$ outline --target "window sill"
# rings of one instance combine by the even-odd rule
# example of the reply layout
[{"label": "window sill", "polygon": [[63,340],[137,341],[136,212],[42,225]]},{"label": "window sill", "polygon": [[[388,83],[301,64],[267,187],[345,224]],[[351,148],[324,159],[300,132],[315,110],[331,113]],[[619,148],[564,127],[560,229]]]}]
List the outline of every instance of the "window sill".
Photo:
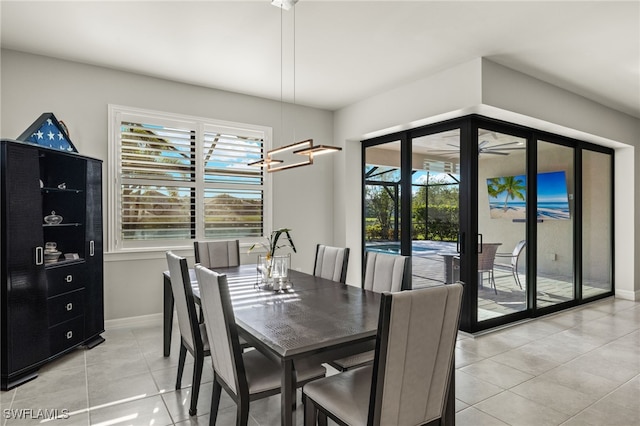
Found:
[{"label": "window sill", "polygon": [[[193,244],[189,246],[144,248],[136,249],[125,249],[117,251],[104,252],[104,261],[109,262],[132,261],[145,260],[166,259],[166,252],[170,250],[181,257],[194,258],[194,251]],[[246,255],[252,256],[267,253],[262,247],[257,247],[248,254],[249,248],[254,244],[250,242],[246,243],[240,242],[240,254],[241,258]]]},{"label": "window sill", "polygon": [[104,261],[107,262],[134,261],[143,260],[166,259],[166,252],[170,250],[179,256],[188,257],[194,257],[193,248],[164,248],[162,249],[158,248],[156,249],[132,250],[125,250],[110,252],[105,252],[104,257]]}]

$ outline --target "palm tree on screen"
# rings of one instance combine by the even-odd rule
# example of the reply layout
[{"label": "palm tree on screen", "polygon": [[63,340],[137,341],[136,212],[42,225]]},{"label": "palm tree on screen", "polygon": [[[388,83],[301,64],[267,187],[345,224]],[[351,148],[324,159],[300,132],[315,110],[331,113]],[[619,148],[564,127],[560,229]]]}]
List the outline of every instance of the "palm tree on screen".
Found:
[{"label": "palm tree on screen", "polygon": [[497,198],[500,193],[502,192],[500,178],[490,178],[492,179],[488,179],[487,185],[488,191],[489,196],[492,198]]},{"label": "palm tree on screen", "polygon": [[514,176],[508,176],[503,178],[499,188],[500,189],[499,193],[506,192],[505,199],[503,207],[503,211],[507,211],[508,207],[508,201],[516,198],[525,201],[525,193],[526,187],[522,179],[518,179]]}]

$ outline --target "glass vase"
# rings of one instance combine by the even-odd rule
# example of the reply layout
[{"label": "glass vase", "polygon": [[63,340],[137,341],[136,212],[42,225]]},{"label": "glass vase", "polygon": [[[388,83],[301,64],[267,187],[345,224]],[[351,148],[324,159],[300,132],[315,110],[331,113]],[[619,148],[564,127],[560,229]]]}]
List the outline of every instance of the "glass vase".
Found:
[{"label": "glass vase", "polygon": [[273,256],[259,255],[257,265],[260,281],[259,288],[276,291],[284,290],[291,287],[288,277],[288,272],[290,265],[291,254]]}]

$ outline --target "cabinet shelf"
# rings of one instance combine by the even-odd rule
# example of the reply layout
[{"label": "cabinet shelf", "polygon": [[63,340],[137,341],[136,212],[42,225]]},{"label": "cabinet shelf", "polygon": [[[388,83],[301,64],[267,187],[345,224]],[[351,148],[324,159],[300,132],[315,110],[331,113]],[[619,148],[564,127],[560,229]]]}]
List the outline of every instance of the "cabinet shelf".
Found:
[{"label": "cabinet shelf", "polygon": [[67,259],[49,263],[45,263],[45,269],[50,269],[55,267],[64,266],[75,264],[80,264],[85,263],[85,259],[83,258],[79,258],[81,259]]},{"label": "cabinet shelf", "polygon": [[66,188],[68,189],[62,189],[54,187],[44,187],[40,190],[44,193],[74,193],[78,194],[83,192],[83,190],[79,189],[72,189]]},{"label": "cabinet shelf", "polygon": [[78,227],[84,225],[81,223],[62,223],[58,224],[42,224],[43,227],[46,228],[67,227]]}]

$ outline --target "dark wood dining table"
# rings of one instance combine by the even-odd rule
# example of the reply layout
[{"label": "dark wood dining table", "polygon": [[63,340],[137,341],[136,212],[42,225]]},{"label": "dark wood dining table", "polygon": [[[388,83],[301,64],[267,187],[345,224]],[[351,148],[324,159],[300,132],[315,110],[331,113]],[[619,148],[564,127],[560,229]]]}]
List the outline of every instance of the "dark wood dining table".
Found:
[{"label": "dark wood dining table", "polygon": [[[289,270],[289,279],[292,287],[289,291],[277,293],[256,288],[257,278],[256,265],[243,265],[238,267],[216,268],[217,272],[226,274],[239,333],[255,348],[282,365],[281,423],[288,426],[295,425],[295,396],[296,382],[295,361],[305,357],[321,363],[375,348],[380,299],[379,294],[356,287],[342,284],[293,270]],[[164,272],[164,355],[169,357],[173,309],[173,297],[168,273]],[[191,270],[194,295],[199,296],[198,284]]]}]

